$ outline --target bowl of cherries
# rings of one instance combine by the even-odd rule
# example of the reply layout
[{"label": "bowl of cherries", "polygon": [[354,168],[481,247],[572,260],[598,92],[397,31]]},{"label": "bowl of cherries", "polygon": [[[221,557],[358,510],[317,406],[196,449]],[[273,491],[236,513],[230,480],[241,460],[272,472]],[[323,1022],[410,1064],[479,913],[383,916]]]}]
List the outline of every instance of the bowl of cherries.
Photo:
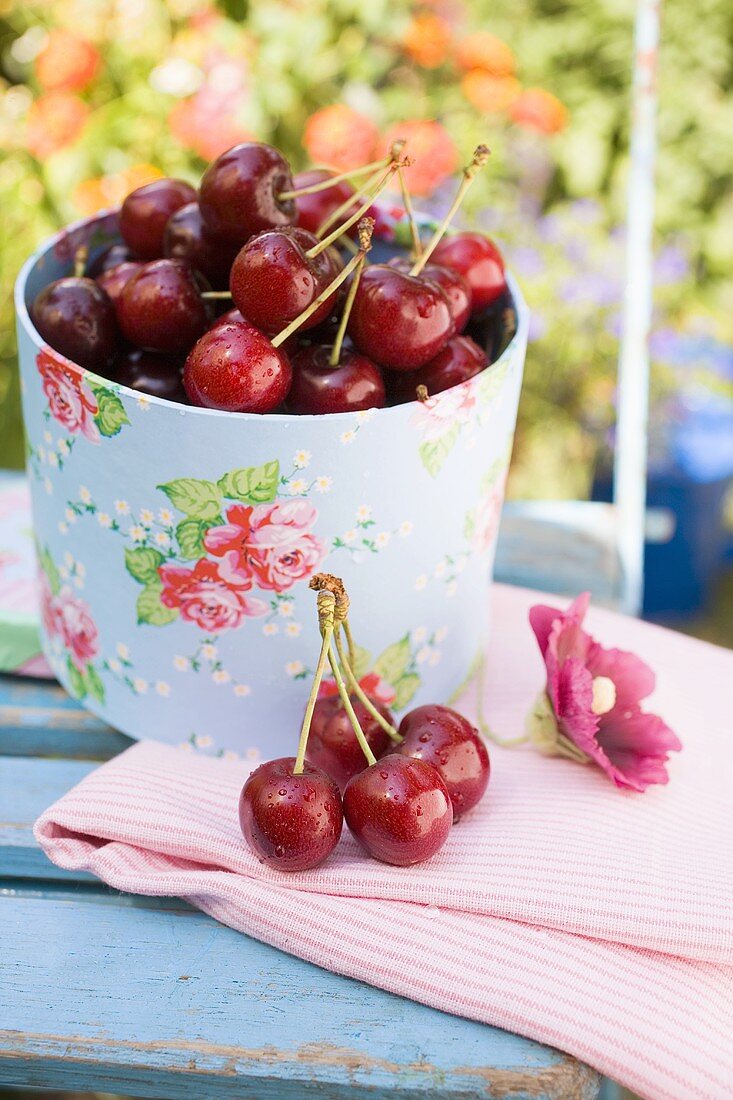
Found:
[{"label": "bowl of cherries", "polygon": [[[16,299],[28,466],[38,550],[43,651],[63,685],[96,713],[127,733],[219,752],[232,751],[272,757],[287,743],[278,731],[302,710],[312,631],[306,612],[308,580],[324,568],[338,570],[369,604],[373,622],[364,627],[363,674],[395,713],[454,690],[480,652],[488,627],[482,603],[491,569],[520,390],[528,321],[526,308],[494,242],[479,232],[453,232],[449,224],[488,151],[480,146],[463,171],[454,201],[440,224],[414,213],[404,179],[410,152],[398,141],[385,157],[347,175],[316,168],[294,176],[285,157],[270,145],[248,142],[226,151],[207,168],[198,186],[165,178],[132,192],[118,209],[70,226],[40,247],[20,271]],[[399,203],[384,198],[389,185],[402,191]]]}]

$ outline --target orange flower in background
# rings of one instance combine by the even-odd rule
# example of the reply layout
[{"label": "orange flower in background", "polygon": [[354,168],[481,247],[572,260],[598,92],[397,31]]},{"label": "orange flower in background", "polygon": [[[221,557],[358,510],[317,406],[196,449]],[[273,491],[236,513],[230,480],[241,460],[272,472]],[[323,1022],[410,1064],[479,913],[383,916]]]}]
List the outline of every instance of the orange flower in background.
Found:
[{"label": "orange flower in background", "polygon": [[35,59],[35,75],[38,83],[45,91],[82,91],[93,81],[101,66],[101,57],[95,46],[85,39],[65,29],[54,29],[49,33],[46,43]]},{"label": "orange flower in background", "polygon": [[528,88],[521,92],[510,108],[510,115],[515,122],[525,128],[549,135],[558,133],[566,127],[568,119],[568,111],[561,101],[551,93],[541,88]]},{"label": "orange flower in background", "polygon": [[77,96],[68,92],[51,92],[39,97],[30,107],[27,117],[26,144],[29,151],[37,158],[41,159],[54,153],[73,142],[82,132],[90,111],[88,105]]},{"label": "orange flower in background", "polygon": [[312,162],[326,164],[344,171],[361,166],[372,159],[378,136],[377,126],[368,118],[344,104],[335,104],[317,111],[306,120],[303,144]]},{"label": "orange flower in background", "polygon": [[241,142],[255,139],[251,131],[237,119],[231,108],[230,97],[222,97],[207,87],[194,96],[175,105],[169,115],[169,124],[172,135],[184,147],[194,152],[205,161],[212,160],[231,147]]},{"label": "orange flower in background", "polygon": [[162,172],[151,164],[137,164],[120,172],[84,181],[77,186],[73,195],[74,204],[83,216],[90,216],[102,210],[119,205],[130,192],[163,176]]},{"label": "orange flower in background", "polygon": [[435,15],[428,13],[422,13],[415,16],[408,26],[404,40],[405,51],[415,63],[425,68],[436,68],[445,61],[451,41],[450,31],[444,21]]},{"label": "orange flower in background", "polygon": [[469,102],[483,112],[504,112],[514,103],[521,91],[520,81],[511,76],[497,77],[481,69],[474,69],[465,74],[461,82],[461,89],[464,95]]},{"label": "orange flower in background", "polygon": [[455,54],[458,65],[464,70],[482,69],[496,77],[512,76],[516,68],[514,55],[510,47],[502,40],[487,31],[477,31],[462,38],[456,45]]},{"label": "orange flower in background", "polygon": [[459,154],[454,142],[445,128],[436,120],[409,120],[392,126],[384,137],[385,151],[389,150],[394,142],[400,139],[408,141],[405,152],[415,163],[405,171],[405,178],[412,193],[416,195],[428,195],[459,167]]}]

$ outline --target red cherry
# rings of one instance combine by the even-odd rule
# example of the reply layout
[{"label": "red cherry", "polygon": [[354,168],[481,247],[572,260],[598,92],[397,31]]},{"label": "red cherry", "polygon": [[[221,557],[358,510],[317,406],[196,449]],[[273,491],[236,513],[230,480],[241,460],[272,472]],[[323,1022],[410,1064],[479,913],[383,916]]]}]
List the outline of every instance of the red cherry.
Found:
[{"label": "red cherry", "polygon": [[125,263],[137,259],[125,244],[118,243],[109,246],[97,255],[87,266],[86,273],[88,277],[96,279],[106,271]]},{"label": "red cherry", "polygon": [[[472,294],[467,282],[458,272],[434,263],[427,263],[421,273],[421,277],[437,284],[442,288],[448,300],[455,327],[455,331],[458,335],[463,331],[471,315],[472,305]],[[406,257],[398,257],[391,259],[388,265],[408,274],[412,266],[412,261]]]},{"label": "red cherry", "polygon": [[391,375],[389,382],[390,397],[393,403],[398,403],[416,400],[417,385],[424,385],[431,396],[441,392],[470,379],[483,370],[488,364],[487,354],[468,336],[454,336],[438,354],[425,366],[414,372]]},{"label": "red cherry", "polygon": [[[307,757],[310,762],[324,771],[343,789],[351,778],[367,766],[364,754],[357,740],[349,718],[338,695],[317,699],[311,722],[307,745]],[[350,695],[351,702],[369,746],[377,758],[393,741],[355,695]],[[370,701],[389,723],[393,725],[393,718],[387,707],[371,695]]]},{"label": "red cherry", "polygon": [[428,859],[442,847],[451,829],[453,814],[449,793],[439,772],[432,764],[391,752],[354,776],[347,785],[343,795],[344,816],[351,832],[373,857],[390,864],[406,866]]},{"label": "red cherry", "polygon": [[474,807],[481,799],[489,782],[490,772],[489,756],[483,740],[468,720],[452,709],[439,705],[423,705],[406,714],[400,723],[399,732],[404,740],[392,752],[428,762],[438,769],[447,787],[453,807],[454,821]]},{"label": "red cherry", "polygon": [[187,400],[181,379],[182,363],[180,359],[163,355],[158,355],[136,349],[126,354],[119,362],[116,368],[114,380],[134,390],[176,402],[186,404]]},{"label": "red cherry", "polygon": [[[297,212],[297,225],[315,234],[328,217],[352,197],[356,196],[355,191],[347,181],[343,180],[327,189],[298,197],[294,200]],[[334,173],[324,169],[310,169],[296,175],[293,182],[295,190],[303,189],[322,182],[333,177]],[[353,208],[346,211],[343,216],[344,221],[354,212],[358,204],[355,202]],[[349,234],[356,236],[356,231],[353,227]]]},{"label": "red cherry", "polygon": [[133,276],[137,274],[144,265],[140,262],[132,261],[126,261],[114,267],[106,269],[96,278],[96,282],[105,292],[113,303],[117,302],[124,288]]},{"label": "red cherry", "polygon": [[163,242],[165,227],[171,215],[181,207],[196,200],[196,191],[189,183],[175,179],[160,179],[145,185],[130,193],[123,202],[119,218],[119,230],[126,244],[140,258],[150,260],[163,256]]},{"label": "red cherry", "polygon": [[195,405],[234,412],[267,413],[278,407],[287,394],[291,382],[292,370],[288,356],[280,349],[276,349],[265,335],[247,322],[233,322],[216,325],[202,336],[190,351],[184,367],[183,382],[189,400]]},{"label": "red cherry", "polygon": [[239,323],[246,322],[246,320],[238,309],[232,308],[214,319],[210,327],[213,328],[220,324],[231,323]]},{"label": "red cherry", "polygon": [[368,358],[354,351],[342,349],[338,366],[332,368],[328,362],[332,349],[328,346],[314,344],[301,349],[292,357],[293,381],[286,402],[287,411],[296,414],[322,414],[357,411],[384,407],[386,398],[384,381],[380,371]]},{"label": "red cherry", "polygon": [[118,335],[114,309],[110,299],[101,287],[91,279],[70,276],[54,281],[40,291],[29,310],[31,318],[42,339],[63,356],[82,367],[101,372],[106,371],[112,362],[118,345]]},{"label": "red cherry", "polygon": [[146,350],[171,354],[186,352],[206,329],[210,321],[211,310],[201,295],[203,281],[181,260],[162,259],[144,265],[127,283],[117,301],[117,316],[123,335],[133,344]]},{"label": "red cherry", "polygon": [[215,289],[223,289],[227,287],[232,263],[235,257],[237,248],[226,240],[214,237],[204,226],[198,203],[193,202],[181,207],[171,216],[166,224],[163,241],[163,253],[166,257],[184,260],[193,268],[201,272]]},{"label": "red cherry", "polygon": [[[336,253],[327,248],[314,257],[307,256],[307,250],[318,246],[318,238],[303,229],[295,227],[279,230],[265,231],[250,239],[237,255],[231,268],[230,287],[234,303],[249,320],[263,331],[274,334],[285,328],[309,306],[327,288],[342,268]],[[332,310],[337,296],[336,291],[301,325],[301,330],[313,327],[328,316]]]},{"label": "red cherry", "polygon": [[343,816],[340,792],[333,780],[322,771],[306,763],[302,773],[294,775],[295,757],[272,760],[261,765],[245,781],[239,800],[239,820],[244,837],[261,862],[272,868],[283,871],[302,871],[318,866],[326,859],[337,845],[342,830]]},{"label": "red cherry", "polygon": [[443,238],[436,247],[432,257],[434,263],[454,270],[464,277],[472,292],[472,312],[476,314],[480,313],[507,289],[504,262],[500,252],[491,240],[482,234],[465,232]]},{"label": "red cherry", "polygon": [[282,192],[292,190],[293,182],[288,162],[276,149],[264,143],[248,142],[237,145],[220,155],[207,169],[201,181],[199,203],[203,220],[210,232],[242,245],[254,234],[266,229],[292,225],[296,217],[296,206],[292,200],[281,201],[278,196]]},{"label": "red cherry", "polygon": [[414,370],[430,361],[454,334],[454,324],[447,298],[440,287],[419,277],[407,275],[386,265],[374,264],[364,270],[355,298],[349,321],[348,330],[358,350],[383,367],[398,371]]}]

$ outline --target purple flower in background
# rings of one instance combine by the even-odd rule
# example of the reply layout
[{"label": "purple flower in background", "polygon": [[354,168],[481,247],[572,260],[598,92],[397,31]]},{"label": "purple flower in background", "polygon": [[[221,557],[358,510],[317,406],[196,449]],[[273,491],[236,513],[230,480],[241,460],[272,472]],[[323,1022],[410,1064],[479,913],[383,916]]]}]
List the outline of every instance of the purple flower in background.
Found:
[{"label": "purple flower in background", "polygon": [[690,263],[687,256],[681,247],[675,244],[665,246],[657,255],[654,266],[654,280],[659,285],[673,285],[684,280],[690,273]]}]

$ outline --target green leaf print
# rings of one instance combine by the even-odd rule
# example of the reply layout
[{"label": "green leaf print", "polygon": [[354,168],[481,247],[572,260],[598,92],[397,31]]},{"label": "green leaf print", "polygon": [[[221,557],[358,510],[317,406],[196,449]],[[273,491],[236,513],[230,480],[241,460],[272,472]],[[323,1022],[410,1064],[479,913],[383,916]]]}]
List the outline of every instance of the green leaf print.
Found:
[{"label": "green leaf print", "polygon": [[[191,518],[183,520],[176,526],[176,536],[180,551],[180,556],[185,560],[195,560],[203,556],[206,552],[203,539],[211,524],[201,520]],[[218,521],[223,522],[222,517],[217,517]]]},{"label": "green leaf print", "polygon": [[412,661],[412,656],[409,638],[407,634],[402,640],[387,647],[377,659],[374,665],[374,670],[381,678],[394,687],[405,674]]},{"label": "green leaf print", "polygon": [[418,449],[422,462],[429,474],[433,477],[437,475],[454,446],[459,436],[461,427],[458,423],[454,423],[442,436],[435,440],[423,442]]},{"label": "green leaf print", "polygon": [[177,618],[179,613],[177,608],[168,608],[161,601],[162,583],[158,581],[147,584],[140,593],[137,600],[137,620],[139,625],[144,623],[156,626],[163,626],[169,624]]},{"label": "green leaf print", "polygon": [[48,549],[37,544],[37,551],[40,565],[47,579],[52,595],[57,596],[61,587],[61,579],[58,570],[49,553]]},{"label": "green leaf print", "polygon": [[279,462],[275,460],[256,467],[242,468],[234,470],[224,475],[218,482],[218,486],[224,497],[252,504],[270,502],[276,498],[280,474]]},{"label": "green leaf print", "polygon": [[75,664],[70,655],[67,658],[67,672],[69,679],[69,683],[70,693],[76,698],[82,700],[87,694],[87,687],[84,676]]},{"label": "green leaf print", "polygon": [[105,701],[105,687],[95,667],[91,664],[87,666],[84,676],[84,679],[87,691],[90,696],[95,699],[102,705]]},{"label": "green leaf print", "polygon": [[100,387],[92,387],[98,402],[98,411],[94,418],[102,436],[110,437],[119,433],[123,425],[130,423],[123,404],[118,395],[111,390]]},{"label": "green leaf print", "polygon": [[213,482],[191,478],[183,478],[156,486],[164,492],[175,507],[189,517],[204,520],[212,521],[218,517],[221,511],[222,502],[220,490]]},{"label": "green leaf print", "polygon": [[482,405],[488,404],[501,389],[509,367],[509,359],[505,357],[503,361],[491,366],[480,374],[480,379],[477,383],[476,394],[478,402]]},{"label": "green leaf print", "polygon": [[395,710],[400,710],[407,706],[414,696],[419,688],[421,683],[421,679],[419,675],[415,673],[410,673],[401,677],[397,682],[392,685],[395,691],[395,699],[392,705]]},{"label": "green leaf print", "polygon": [[353,670],[358,680],[365,676],[371,669],[371,654],[363,647],[356,645],[354,648],[354,663]]},{"label": "green leaf print", "polygon": [[158,568],[165,560],[163,554],[152,548],[138,547],[125,549],[125,565],[128,572],[135,580],[142,584],[158,581]]}]

